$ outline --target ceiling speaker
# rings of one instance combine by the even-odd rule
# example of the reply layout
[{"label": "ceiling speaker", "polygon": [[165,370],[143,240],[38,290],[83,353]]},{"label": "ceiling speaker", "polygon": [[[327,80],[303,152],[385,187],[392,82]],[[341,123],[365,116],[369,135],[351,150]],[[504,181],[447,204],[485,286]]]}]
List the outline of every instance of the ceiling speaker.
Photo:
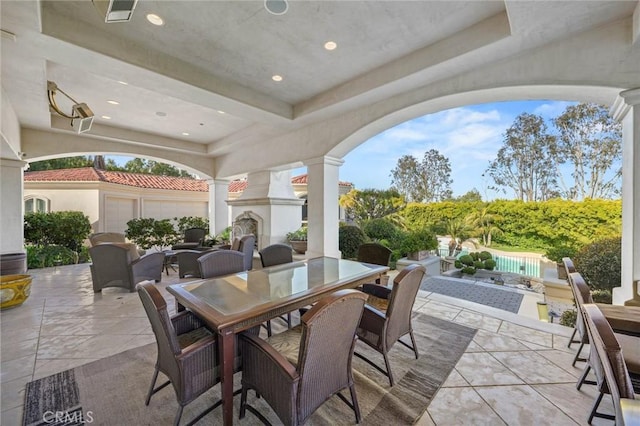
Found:
[{"label": "ceiling speaker", "polygon": [[106,23],[122,22],[126,22],[131,20],[134,10],[138,0],[92,0],[93,4],[98,10]]}]

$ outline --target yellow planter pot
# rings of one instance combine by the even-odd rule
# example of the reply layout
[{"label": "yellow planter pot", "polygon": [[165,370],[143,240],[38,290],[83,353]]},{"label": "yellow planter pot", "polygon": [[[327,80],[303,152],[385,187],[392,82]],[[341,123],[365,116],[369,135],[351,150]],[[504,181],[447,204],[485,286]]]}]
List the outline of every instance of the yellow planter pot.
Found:
[{"label": "yellow planter pot", "polygon": [[31,275],[5,275],[0,277],[0,309],[4,309],[21,305],[26,300],[30,294],[30,290],[32,279]]}]

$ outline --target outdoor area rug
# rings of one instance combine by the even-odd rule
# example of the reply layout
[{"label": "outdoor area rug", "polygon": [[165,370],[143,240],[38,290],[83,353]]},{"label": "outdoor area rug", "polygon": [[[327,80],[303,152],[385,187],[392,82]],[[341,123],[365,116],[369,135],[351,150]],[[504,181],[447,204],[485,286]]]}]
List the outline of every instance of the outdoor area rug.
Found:
[{"label": "outdoor area rug", "polygon": [[514,313],[518,313],[523,297],[523,295],[514,291],[500,288],[492,288],[493,284],[482,284],[471,282],[465,282],[459,279],[451,279],[435,277],[428,277],[422,283],[420,289],[425,291],[432,292],[489,306]]},{"label": "outdoor area rug", "polygon": [[[156,344],[150,344],[31,382],[26,387],[23,426],[42,425],[159,425],[172,423],[178,406],[172,386],[167,387],[153,395],[149,406],[143,405],[153,373],[156,356]],[[395,345],[389,354],[396,384],[392,389],[389,385],[388,378],[358,358],[353,359],[354,377],[364,425],[413,424],[424,412],[438,389],[448,376],[476,333],[475,329],[422,314],[414,314],[413,325],[420,356],[417,361],[410,350],[399,344]],[[334,396],[320,407],[306,424],[314,425],[355,424],[354,412]],[[219,398],[221,386],[217,385],[185,408],[181,423],[186,423]],[[248,402],[274,424],[281,424],[269,406],[250,390]],[[355,350],[384,366],[382,356],[359,342]],[[221,420],[221,407],[201,419],[200,424],[219,424]],[[242,425],[258,425],[262,423],[248,411],[246,418],[236,423]],[[234,398],[234,415],[237,421],[239,398]],[[234,389],[240,389],[240,374],[236,374]],[[164,380],[162,373],[158,380]]]}]

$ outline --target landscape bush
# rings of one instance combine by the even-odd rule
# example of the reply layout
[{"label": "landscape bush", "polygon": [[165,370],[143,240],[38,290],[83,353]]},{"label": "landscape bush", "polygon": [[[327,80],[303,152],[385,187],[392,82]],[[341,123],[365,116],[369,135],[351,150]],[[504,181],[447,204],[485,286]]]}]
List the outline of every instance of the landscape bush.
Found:
[{"label": "landscape bush", "polygon": [[91,227],[88,217],[81,212],[75,211],[45,212],[29,212],[24,215],[24,237],[27,254],[27,267],[31,269],[86,262],[88,258],[87,248],[82,245],[91,232]]},{"label": "landscape bush", "polygon": [[572,309],[570,309],[563,312],[560,317],[559,322],[562,325],[573,328],[575,325],[577,318],[577,314],[576,310]]},{"label": "landscape bush", "polygon": [[365,222],[362,229],[365,234],[372,240],[377,241],[387,241],[391,245],[398,239],[401,233],[399,229],[389,220],[382,218],[377,218]]},{"label": "landscape bush", "polygon": [[127,228],[125,231],[125,236],[139,247],[147,250],[153,247],[165,247],[170,246],[178,242],[182,237],[173,226],[170,219],[165,219],[159,220],[152,218],[136,218],[127,222]]},{"label": "landscape bush", "polygon": [[429,251],[438,248],[438,241],[434,233],[426,229],[420,229],[422,230],[417,230],[406,232],[401,239],[399,246],[399,250],[403,256],[421,251]]},{"label": "landscape bush", "polygon": [[460,256],[460,258],[455,261],[455,267],[461,270],[464,274],[474,275],[479,269],[489,270],[493,270],[497,264],[490,253],[486,251],[481,252],[472,252],[468,254]]},{"label": "landscape bush", "polygon": [[613,288],[621,285],[621,237],[614,237],[602,239],[586,245],[577,252],[573,259],[576,270],[580,272],[585,281],[592,290],[603,290],[611,294]]},{"label": "landscape bush", "polygon": [[362,244],[366,242],[366,235],[359,227],[350,225],[339,226],[339,249],[342,253],[342,257],[346,259],[356,259],[358,247]]}]

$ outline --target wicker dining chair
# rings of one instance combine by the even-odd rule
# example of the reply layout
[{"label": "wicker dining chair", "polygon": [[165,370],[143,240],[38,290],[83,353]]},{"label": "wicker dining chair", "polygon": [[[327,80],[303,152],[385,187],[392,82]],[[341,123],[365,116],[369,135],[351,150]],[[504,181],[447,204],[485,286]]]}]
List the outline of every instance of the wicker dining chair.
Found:
[{"label": "wicker dining chair", "polygon": [[[262,266],[266,267],[289,263],[293,262],[293,254],[292,249],[290,246],[283,244],[272,244],[259,251]],[[292,324],[292,320],[291,313],[287,313],[285,317],[278,317],[286,323],[288,328],[291,328]],[[272,334],[271,321],[267,321],[266,326],[269,338]]]},{"label": "wicker dining chair", "polygon": [[184,235],[183,242],[174,244],[172,247],[172,250],[195,249],[202,246],[206,233],[205,228],[189,228],[184,231]]},{"label": "wicker dining chair", "polygon": [[[391,386],[395,385],[388,357],[388,353],[397,341],[413,351],[417,360],[419,355],[412,327],[411,318],[413,305],[423,277],[425,273],[425,267],[416,264],[412,264],[403,269],[394,280],[392,288],[373,284],[364,284],[363,291],[373,293],[375,297],[387,298],[388,302],[386,312],[382,312],[367,303],[365,307],[357,332],[360,341],[366,344],[383,355],[386,370],[382,368],[372,361],[357,352],[354,354],[362,359],[387,376]],[[412,346],[406,343],[400,339],[407,334],[410,335]]]},{"label": "wicker dining chair", "polygon": [[211,278],[241,272],[246,270],[245,260],[245,256],[242,252],[230,250],[220,250],[207,253],[197,258],[201,278]]},{"label": "wicker dining chair", "polygon": [[[358,246],[357,257],[357,261],[367,263],[385,266],[389,265],[391,259],[392,251],[388,248],[378,243],[365,243]],[[381,279],[379,278],[375,280],[376,285],[381,283]],[[385,274],[384,279],[388,280],[388,278]],[[387,284],[386,280],[383,284]]]},{"label": "wicker dining chair", "polygon": [[[173,317],[169,317],[165,300],[154,285],[145,283],[138,286],[138,293],[151,324],[157,343],[157,359],[152,381],[144,404],[149,405],[151,396],[169,384],[173,386],[179,406],[174,421],[174,426],[179,424],[184,407],[220,381],[216,364],[217,348],[216,337],[209,332],[198,318],[189,311],[182,311]],[[190,424],[194,423],[222,403],[217,401],[194,419]],[[155,388],[159,372],[165,374],[169,380]]]},{"label": "wicker dining chair", "polygon": [[[268,425],[263,415],[247,403],[247,390],[252,389],[269,404],[282,422],[287,425],[301,425],[331,396],[336,395],[354,410],[357,424],[361,419],[351,365],[357,325],[361,317],[366,296],[357,290],[341,290],[320,300],[302,317],[301,326],[286,331],[266,340],[249,335],[243,335],[239,338],[241,346],[243,371],[240,418],[244,418],[247,409]],[[291,350],[285,355],[269,343],[281,342],[280,348]],[[348,388],[350,392],[351,403],[339,391]]]},{"label": "wicker dining chair", "polygon": [[[588,418],[588,424],[592,424],[593,416],[617,421],[616,425],[623,424],[620,402],[620,398],[635,399],[634,391],[628,369],[625,363],[623,351],[611,327],[603,314],[595,304],[584,304],[583,309],[587,333],[589,334],[590,348],[589,362],[595,373],[599,393],[594,403]],[[600,413],[598,409],[604,394],[611,394],[615,415]]]}]

